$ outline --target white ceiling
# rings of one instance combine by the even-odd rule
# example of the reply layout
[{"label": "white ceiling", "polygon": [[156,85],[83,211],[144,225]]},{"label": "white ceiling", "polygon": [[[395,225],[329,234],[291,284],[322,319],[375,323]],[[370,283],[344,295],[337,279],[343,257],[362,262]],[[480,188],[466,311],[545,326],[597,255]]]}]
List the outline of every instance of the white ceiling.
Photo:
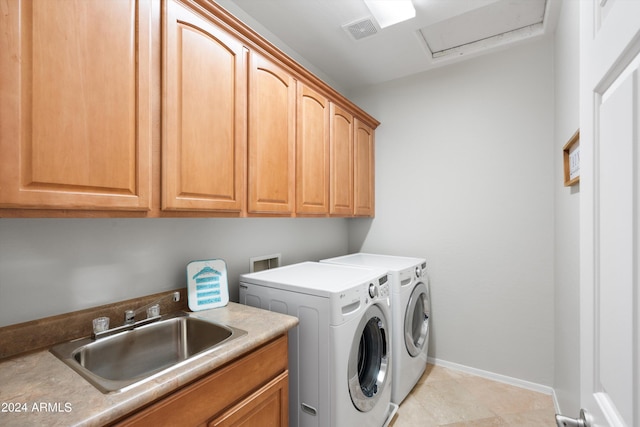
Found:
[{"label": "white ceiling", "polygon": [[[416,18],[382,29],[378,28],[363,0],[231,0],[241,9],[325,74],[344,90],[391,80],[456,62],[507,47],[511,47],[530,39],[554,32],[559,0],[412,0],[416,10]],[[366,20],[372,19],[377,33],[356,41],[345,26]]]}]

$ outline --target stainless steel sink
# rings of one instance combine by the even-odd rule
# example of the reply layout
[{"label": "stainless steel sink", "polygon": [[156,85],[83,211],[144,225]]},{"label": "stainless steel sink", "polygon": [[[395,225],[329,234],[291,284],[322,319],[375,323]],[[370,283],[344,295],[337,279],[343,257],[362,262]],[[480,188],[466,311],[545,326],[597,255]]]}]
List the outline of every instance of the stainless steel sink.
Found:
[{"label": "stainless steel sink", "polygon": [[124,390],[140,384],[179,366],[196,357],[208,354],[234,339],[246,334],[246,331],[194,317],[186,313],[179,313],[162,317],[156,322],[125,331],[100,339],[85,338],[58,345],[52,348],[51,352],[104,393]]}]

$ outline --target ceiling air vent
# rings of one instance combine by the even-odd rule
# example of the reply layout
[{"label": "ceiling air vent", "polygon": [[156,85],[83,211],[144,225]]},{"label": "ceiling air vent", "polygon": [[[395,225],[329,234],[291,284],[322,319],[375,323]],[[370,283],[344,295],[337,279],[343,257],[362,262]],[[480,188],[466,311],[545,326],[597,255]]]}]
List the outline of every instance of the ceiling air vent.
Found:
[{"label": "ceiling air vent", "polygon": [[360,40],[367,37],[375,35],[378,31],[373,21],[369,17],[361,20],[350,23],[343,26],[342,28],[350,34],[352,38],[356,40]]}]

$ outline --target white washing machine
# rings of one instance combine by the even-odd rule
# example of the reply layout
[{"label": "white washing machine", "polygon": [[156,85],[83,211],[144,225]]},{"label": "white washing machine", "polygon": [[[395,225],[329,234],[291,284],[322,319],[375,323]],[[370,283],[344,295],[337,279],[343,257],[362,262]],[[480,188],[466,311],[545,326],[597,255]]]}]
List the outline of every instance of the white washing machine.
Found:
[{"label": "white washing machine", "polygon": [[390,330],[390,308],[388,276],[386,270],[306,262],[240,276],[240,303],[298,317],[300,324],[289,332],[289,384],[290,426],[298,427],[387,426],[398,406],[391,404],[392,358]]},{"label": "white washing machine", "polygon": [[390,278],[392,322],[392,352],[394,356],[392,366],[393,376],[391,401],[399,405],[411,391],[426,369],[429,336],[430,312],[430,295],[429,284],[426,272],[426,260],[422,258],[413,258],[361,253],[348,255],[324,260],[320,262],[357,266],[381,268],[388,271]]}]

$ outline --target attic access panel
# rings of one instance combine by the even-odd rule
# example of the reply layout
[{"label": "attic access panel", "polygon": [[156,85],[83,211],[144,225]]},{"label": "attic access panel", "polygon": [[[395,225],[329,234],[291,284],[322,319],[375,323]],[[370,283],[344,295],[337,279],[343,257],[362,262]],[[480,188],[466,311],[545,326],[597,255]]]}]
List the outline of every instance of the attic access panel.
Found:
[{"label": "attic access panel", "polygon": [[498,0],[487,5],[419,29],[418,33],[423,39],[433,58],[437,58],[456,53],[460,54],[472,50],[479,50],[492,47],[507,42],[511,42],[530,37],[542,33],[547,0]]}]

